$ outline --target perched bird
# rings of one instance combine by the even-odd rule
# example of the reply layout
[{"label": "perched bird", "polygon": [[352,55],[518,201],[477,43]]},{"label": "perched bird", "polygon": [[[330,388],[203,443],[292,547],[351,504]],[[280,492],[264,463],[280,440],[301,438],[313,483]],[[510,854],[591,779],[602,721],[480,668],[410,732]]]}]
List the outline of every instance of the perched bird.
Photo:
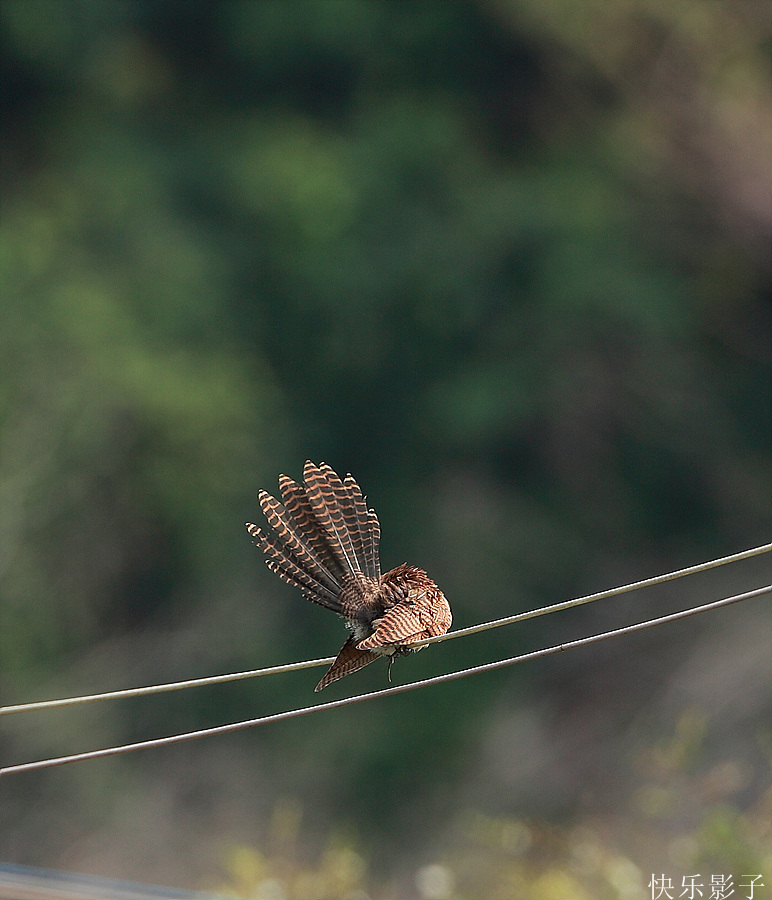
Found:
[{"label": "perched bird", "polygon": [[389,673],[394,657],[412,652],[411,643],[446,633],[452,622],[451,610],[445,596],[423,570],[405,563],[381,575],[379,556],[380,526],[375,511],[368,508],[360,487],[349,473],[342,481],[329,465],[306,462],[302,486],[283,474],[279,478],[281,502],[262,489],[259,494],[259,503],[273,534],[247,522],[247,528],[256,545],[265,553],[267,566],[283,580],[301,589],[304,597],[343,616],[351,633],[335,660],[314,690],[318,691],[382,656],[389,656]]}]

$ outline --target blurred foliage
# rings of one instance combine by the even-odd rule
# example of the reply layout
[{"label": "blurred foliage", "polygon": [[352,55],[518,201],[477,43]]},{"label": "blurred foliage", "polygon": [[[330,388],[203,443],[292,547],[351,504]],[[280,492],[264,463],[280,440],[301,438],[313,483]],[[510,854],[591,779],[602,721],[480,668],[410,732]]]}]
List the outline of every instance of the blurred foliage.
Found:
[{"label": "blurred foliage", "polygon": [[[2,702],[180,678],[333,653],[343,629],[266,574],[241,525],[257,515],[256,490],[273,487],[279,470],[298,477],[306,456],[354,473],[382,518],[384,564],[408,560],[426,567],[450,597],[457,625],[469,624],[621,581],[630,570],[642,576],[766,540],[772,523],[772,269],[769,256],[772,113],[769,21],[762,3],[575,2],[571,0],[388,3],[382,0],[3,0],[0,9],[0,658]],[[392,796],[412,796],[410,810],[462,771],[482,723],[500,698],[539,693],[540,685],[519,675],[448,689],[442,703],[412,694],[396,714],[362,711],[263,736],[260,774],[274,791],[290,777],[322,803],[382,812],[374,829],[407,814]],[[57,733],[42,724],[24,731],[24,747],[59,752],[63,735],[98,734],[116,742],[306,702],[306,683],[284,689],[258,684],[124,709],[97,722],[72,715]],[[523,631],[443,654],[436,650],[405,662],[400,677],[413,678],[520,649]],[[383,670],[375,665],[358,677],[361,689],[383,685]],[[21,821],[22,799],[0,824]],[[553,628],[540,620],[528,641]],[[585,702],[605,702],[602,684]]]},{"label": "blurred foliage", "polygon": [[[741,809],[731,800],[738,788],[736,765],[730,759],[706,768],[702,749],[707,721],[693,709],[683,714],[672,737],[635,752],[642,782],[616,817],[556,825],[542,821],[489,816],[472,809],[460,813],[433,856],[414,850],[412,870],[396,879],[381,871],[377,850],[373,852],[375,871],[370,871],[366,854],[349,835],[333,835],[317,858],[311,862],[303,845],[301,804],[285,800],[276,805],[268,831],[265,852],[244,846],[231,847],[224,855],[225,881],[216,887],[217,894],[266,900],[376,900],[383,898],[413,897],[425,900],[644,900],[658,894],[650,885],[651,879],[670,879],[670,897],[687,896],[683,877],[700,872],[696,880],[706,897],[711,890],[711,875],[730,877],[737,897],[749,895],[740,888],[745,873],[761,874],[759,884],[766,884],[772,869],[772,791],[767,790],[753,807]],[[655,809],[645,798],[656,794],[668,798]]]}]

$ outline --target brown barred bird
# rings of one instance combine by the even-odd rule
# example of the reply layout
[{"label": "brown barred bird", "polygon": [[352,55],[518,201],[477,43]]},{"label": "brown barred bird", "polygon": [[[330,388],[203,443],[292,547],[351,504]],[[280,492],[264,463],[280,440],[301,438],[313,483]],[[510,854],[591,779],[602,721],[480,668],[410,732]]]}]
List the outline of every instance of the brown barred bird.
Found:
[{"label": "brown barred bird", "polygon": [[389,673],[394,657],[412,652],[411,643],[448,632],[453,617],[445,596],[423,570],[405,563],[381,575],[379,556],[380,526],[375,510],[368,508],[360,487],[349,473],[342,481],[329,465],[305,462],[303,486],[282,474],[278,479],[282,503],[262,489],[258,500],[273,533],[267,532],[248,522],[246,527],[258,547],[265,553],[267,566],[283,580],[301,589],[303,596],[343,616],[351,633],[335,660],[314,690],[318,691],[382,656],[389,656]]}]

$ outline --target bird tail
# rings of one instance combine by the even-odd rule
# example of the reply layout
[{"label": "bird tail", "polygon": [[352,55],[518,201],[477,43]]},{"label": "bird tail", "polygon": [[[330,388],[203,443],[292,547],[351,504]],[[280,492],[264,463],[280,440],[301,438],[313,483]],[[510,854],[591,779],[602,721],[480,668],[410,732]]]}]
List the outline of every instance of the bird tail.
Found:
[{"label": "bird tail", "polygon": [[308,599],[340,613],[342,609],[338,598],[343,580],[348,574],[359,573],[374,579],[380,578],[379,547],[380,527],[374,510],[368,509],[360,487],[350,474],[343,480],[326,464],[316,465],[308,460],[304,468],[304,486],[283,475],[278,479],[282,503],[265,491],[259,492],[259,503],[273,534],[250,523],[246,526],[255,543],[265,552],[267,566],[285,581],[299,588]]}]

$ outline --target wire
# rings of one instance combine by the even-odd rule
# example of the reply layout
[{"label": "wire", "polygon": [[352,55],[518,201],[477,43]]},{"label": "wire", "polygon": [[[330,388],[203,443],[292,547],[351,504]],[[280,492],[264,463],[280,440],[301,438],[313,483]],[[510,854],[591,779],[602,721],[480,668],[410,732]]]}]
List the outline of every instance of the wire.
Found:
[{"label": "wire", "polygon": [[179,690],[191,687],[223,683],[271,674],[277,674],[330,664],[334,661],[335,657],[328,657],[258,669],[154,685],[58,699],[32,702],[8,706],[0,707],[0,716],[24,712],[45,710],[111,699],[122,699]]},{"label": "wire", "polygon": [[537,609],[520,613],[488,622],[463,628],[440,636],[429,638],[411,645],[417,648],[430,644],[477,633],[490,629],[516,623],[540,616],[580,606],[601,599],[606,599],[628,592],[674,580],[768,552],[772,549],[772,542],[724,557],[631,583]]},{"label": "wire", "polygon": [[484,673],[617,637],[682,619],[749,599],[772,593],[772,584],[754,590],[695,607],[642,622],[509,658],[377,691],[252,719],[170,736],[0,768],[0,776],[45,769],[75,762],[112,756],[140,750],[161,747],[209,736],[225,734],[338,708],[381,697],[391,696],[432,685],[448,682],[472,675]]},{"label": "wire", "polygon": [[[769,552],[772,548],[772,542],[757,547],[664,574],[526,612],[457,630],[412,644],[415,649],[431,644],[469,635],[582,605],[598,600],[669,581]],[[336,657],[318,659],[238,672],[154,685],[51,700],[37,701],[0,707],[0,716],[18,713],[45,710],[113,699],[124,699],[189,688],[290,672],[313,667],[331,664]]]}]

